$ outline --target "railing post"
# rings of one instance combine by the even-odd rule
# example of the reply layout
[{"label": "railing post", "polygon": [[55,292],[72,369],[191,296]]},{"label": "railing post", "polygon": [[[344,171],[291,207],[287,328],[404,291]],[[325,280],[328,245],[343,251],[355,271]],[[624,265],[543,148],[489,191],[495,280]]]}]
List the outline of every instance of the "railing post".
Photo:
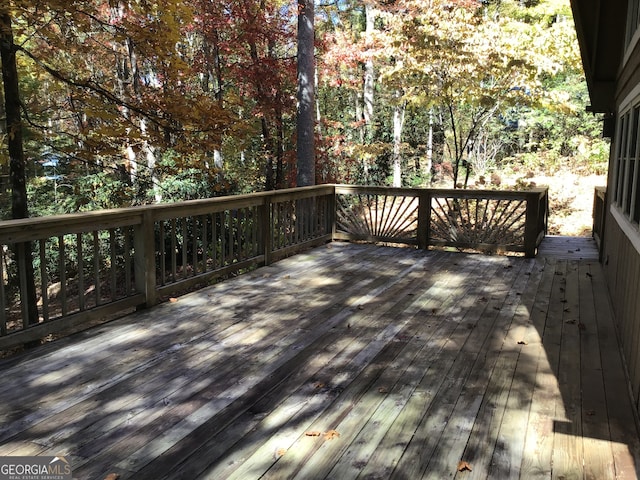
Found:
[{"label": "railing post", "polygon": [[539,221],[540,201],[540,193],[536,191],[526,193],[526,209],[524,243],[525,256],[528,258],[533,258],[536,254]]},{"label": "railing post", "polygon": [[264,257],[264,265],[270,265],[272,260],[272,248],[273,228],[271,216],[271,196],[266,195],[263,202],[258,208],[260,228],[260,236],[261,246]]},{"label": "railing post", "polygon": [[417,231],[418,248],[423,249],[428,249],[430,238],[430,221],[432,197],[430,190],[424,190],[420,192],[418,199],[419,202],[418,207],[418,233]]},{"label": "railing post", "polygon": [[145,302],[138,308],[147,308],[157,304],[156,281],[155,249],[154,228],[154,218],[151,210],[147,208],[142,215],[141,223],[134,226],[134,274],[136,290],[144,295]]},{"label": "railing post", "polygon": [[328,210],[329,214],[328,225],[328,229],[331,233],[331,241],[336,241],[337,221],[337,189],[334,184],[332,194],[329,198],[329,203]]}]

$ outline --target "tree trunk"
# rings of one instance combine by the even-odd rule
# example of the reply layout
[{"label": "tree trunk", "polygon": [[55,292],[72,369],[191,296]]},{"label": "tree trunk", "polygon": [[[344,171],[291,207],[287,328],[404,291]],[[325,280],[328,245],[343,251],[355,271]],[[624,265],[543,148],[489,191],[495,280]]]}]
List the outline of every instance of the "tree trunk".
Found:
[{"label": "tree trunk", "polygon": [[[402,133],[404,122],[406,103],[400,100],[394,109],[393,126],[393,187],[402,187],[402,162],[401,149]],[[402,94],[399,90],[396,94],[396,96],[399,100]]]},{"label": "tree trunk", "polygon": [[429,114],[429,126],[427,144],[427,164],[425,170],[426,175],[431,175],[433,167],[433,111],[434,110],[430,109]]},{"label": "tree trunk", "polygon": [[[364,144],[370,144],[373,140],[373,124],[375,91],[375,70],[374,63],[372,58],[368,58],[365,63],[364,68],[364,73],[362,97],[362,117],[358,116],[358,121],[364,119],[364,124],[360,130],[361,142]],[[370,43],[375,26],[376,11],[372,5],[365,4],[365,39]],[[362,163],[364,178],[364,182],[368,184],[369,178],[369,163],[370,159],[363,155]]]},{"label": "tree trunk", "polygon": [[[2,64],[2,73],[4,89],[8,148],[10,163],[9,167],[12,192],[12,219],[28,218],[25,165],[25,157],[23,147],[22,127],[18,76],[16,60],[16,49],[13,41],[12,26],[12,21],[8,12],[0,12],[0,60]],[[20,277],[20,294],[24,327],[38,323],[38,316],[31,244],[26,242],[15,245],[15,256]]]},{"label": "tree trunk", "polygon": [[[207,69],[206,82],[204,86],[204,91],[209,93],[211,81],[214,83],[214,95],[221,109],[224,104],[224,93],[223,82],[222,61],[220,53],[219,36],[218,31],[214,29],[212,37],[213,42],[210,46],[206,39],[204,47],[207,60]],[[218,180],[223,178],[224,162],[224,158],[221,149],[214,149],[214,166]]]},{"label": "tree trunk", "polygon": [[314,83],[315,68],[314,49],[314,0],[298,0],[299,13],[298,18],[298,55],[297,59],[298,69],[298,90],[297,94],[298,104],[297,131],[297,186],[315,185],[315,151],[314,132],[315,128],[314,115],[315,96]]},{"label": "tree trunk", "polygon": [[[372,140],[373,134],[372,130],[374,110],[374,100],[375,72],[373,59],[369,58],[365,61],[363,92],[363,112],[365,123],[365,138],[368,143]],[[369,5],[365,5],[366,27],[365,32],[365,36],[368,42],[370,40],[375,28],[375,11],[373,7]]]}]

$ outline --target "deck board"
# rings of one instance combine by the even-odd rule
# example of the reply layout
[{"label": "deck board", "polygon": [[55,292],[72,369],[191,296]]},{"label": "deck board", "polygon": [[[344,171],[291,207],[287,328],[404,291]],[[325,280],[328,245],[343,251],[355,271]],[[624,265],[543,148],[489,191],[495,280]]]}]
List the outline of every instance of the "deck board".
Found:
[{"label": "deck board", "polygon": [[[465,479],[637,478],[640,442],[602,272],[597,261],[549,254],[533,259],[334,243],[307,252],[35,350],[0,361],[0,369],[8,387],[0,390],[0,455],[68,455],[76,478],[99,479],[115,472],[123,479],[197,479],[448,478]],[[467,462],[472,471],[458,471],[459,461]]]}]

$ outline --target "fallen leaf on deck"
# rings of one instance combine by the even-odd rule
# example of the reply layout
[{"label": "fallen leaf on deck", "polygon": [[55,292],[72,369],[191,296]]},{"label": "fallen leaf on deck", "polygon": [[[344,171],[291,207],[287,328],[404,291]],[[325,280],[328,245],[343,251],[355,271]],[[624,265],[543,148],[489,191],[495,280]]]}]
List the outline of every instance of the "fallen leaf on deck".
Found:
[{"label": "fallen leaf on deck", "polygon": [[278,448],[275,452],[275,458],[277,459],[283,456],[287,451],[285,448]]},{"label": "fallen leaf on deck", "polygon": [[569,320],[564,323],[571,324],[576,324],[576,320],[575,319],[573,320]]},{"label": "fallen leaf on deck", "polygon": [[522,340],[517,342],[519,345],[525,345],[529,344],[525,341]]},{"label": "fallen leaf on deck", "polygon": [[171,297],[170,299],[169,297],[169,302],[174,303],[178,301],[178,299],[173,297]]},{"label": "fallen leaf on deck", "polygon": [[458,464],[457,470],[460,472],[467,471],[472,471],[472,469],[469,463],[461,460]]},{"label": "fallen leaf on deck", "polygon": [[334,430],[330,430],[326,432],[325,431],[324,436],[325,440],[331,440],[340,436],[339,432],[338,432]]},{"label": "fallen leaf on deck", "polygon": [[582,330],[586,330],[586,325],[581,322],[579,322],[578,325],[579,329]]},{"label": "fallen leaf on deck", "polygon": [[318,437],[322,435],[322,432],[318,431],[307,431],[306,433],[305,431],[305,436],[316,437]]},{"label": "fallen leaf on deck", "polygon": [[378,392],[381,393],[388,393],[388,389],[386,387],[382,386],[378,388]]},{"label": "fallen leaf on deck", "polygon": [[321,389],[325,387],[325,384],[322,382],[317,382],[314,384],[314,388],[317,389]]},{"label": "fallen leaf on deck", "polygon": [[116,473],[110,473],[103,479],[106,480],[118,480],[120,477],[120,475]]}]

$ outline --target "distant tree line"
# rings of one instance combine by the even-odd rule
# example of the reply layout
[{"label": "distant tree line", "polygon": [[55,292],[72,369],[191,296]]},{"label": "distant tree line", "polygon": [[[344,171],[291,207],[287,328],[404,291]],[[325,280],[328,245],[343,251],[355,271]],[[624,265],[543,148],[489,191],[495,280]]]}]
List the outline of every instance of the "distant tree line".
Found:
[{"label": "distant tree line", "polygon": [[[561,163],[577,156],[600,159],[606,154],[597,119],[585,113],[587,97],[568,0],[501,1],[443,0],[294,2],[290,0],[10,0],[0,5],[0,19],[3,85],[0,106],[0,174],[14,187],[20,175],[25,179],[25,198],[14,198],[13,204],[35,216],[214,196],[294,186],[299,175],[295,152],[309,150],[316,163],[305,171],[306,183],[338,182],[422,187],[437,179],[457,187],[486,182],[508,162],[530,168]],[[306,75],[299,70],[300,43],[315,41],[307,55]],[[304,116],[315,125],[313,131],[301,129],[297,114],[306,97]],[[305,41],[299,37],[299,22],[312,28]],[[5,200],[3,218],[22,216],[18,211],[11,212]],[[300,91],[302,78],[313,97]],[[16,163],[18,143],[22,160]]]}]

